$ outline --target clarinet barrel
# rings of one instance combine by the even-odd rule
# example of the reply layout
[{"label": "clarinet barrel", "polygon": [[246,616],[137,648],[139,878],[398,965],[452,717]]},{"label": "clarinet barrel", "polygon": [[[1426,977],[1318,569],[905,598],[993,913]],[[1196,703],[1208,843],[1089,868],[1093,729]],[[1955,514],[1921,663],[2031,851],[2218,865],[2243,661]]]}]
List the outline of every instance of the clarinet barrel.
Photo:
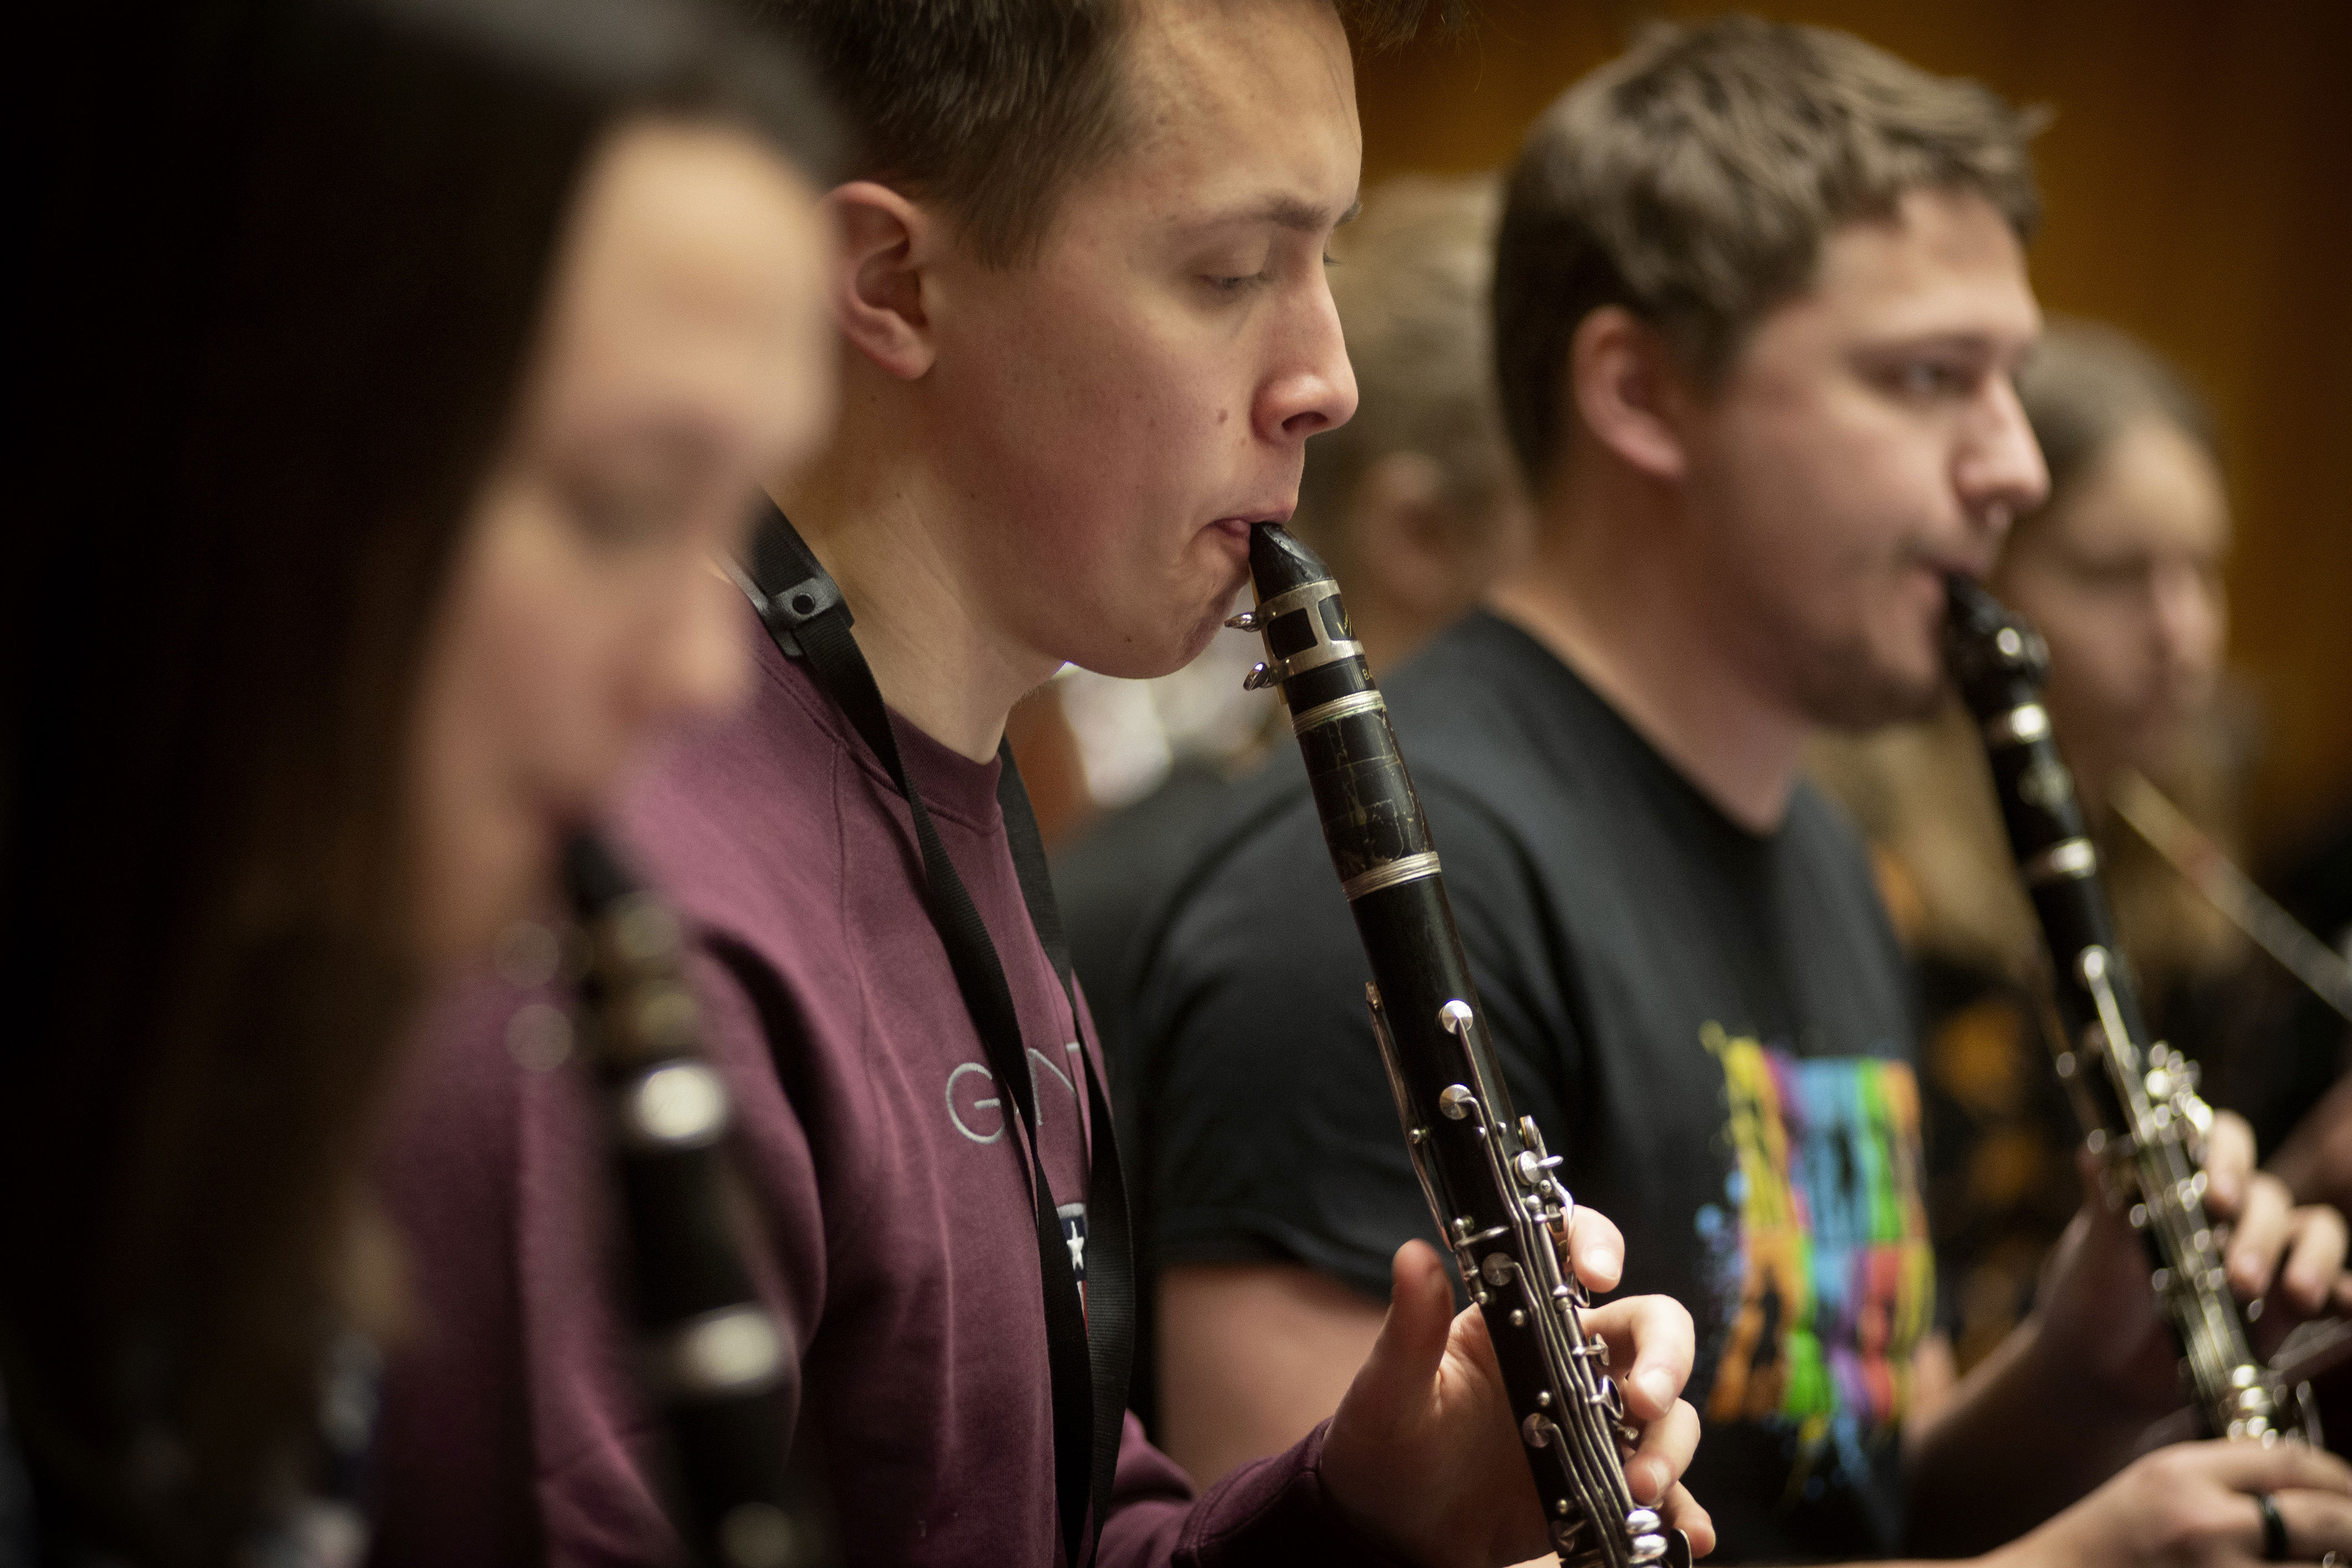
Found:
[{"label": "clarinet barrel", "polygon": [[2040,694],[2047,673],[2047,650],[2039,635],[1971,580],[1955,576],[1948,580],[1948,663],[1984,742],[2008,838],[2044,938],[2062,1038],[2053,1041],[2055,1065],[2083,1123],[2086,1147],[2105,1165],[2110,1185],[2149,1248],[2152,1286],[2178,1334],[2194,1406],[2210,1435],[2272,1443],[2287,1437],[2316,1441],[2308,1387],[2290,1391],[2253,1352],[2241,1308],[2228,1287],[2218,1241],[2202,1200],[2201,1137],[2211,1113],[2197,1092],[2197,1068],[2179,1052],[2149,1039],[2131,976],[2119,956],[2109,907],[2073,779],[2057,748]]},{"label": "clarinet barrel", "polygon": [[1631,1498],[1620,1446],[1632,1438],[1619,1392],[1607,1374],[1608,1350],[1581,1325],[1589,1298],[1564,1262],[1572,1201],[1533,1121],[1515,1113],[1479,1009],[1423,812],[1334,582],[1321,561],[1273,523],[1252,530],[1250,562],[1257,606],[1228,624],[1263,635],[1267,654],[1245,684],[1279,687],[1305,761],[1328,846],[1370,963],[1368,1001],[1411,1155],[1438,1227],[1488,1328],[1557,1552],[1577,1568],[1689,1563],[1687,1540]]},{"label": "clarinet barrel", "polygon": [[577,1034],[597,1078],[614,1171],[627,1275],[623,1289],[637,1327],[640,1380],[663,1416],[671,1448],[673,1514],[697,1561],[730,1568],[817,1568],[835,1560],[836,1545],[822,1489],[803,1461],[787,1467],[793,1419],[782,1380],[795,1349],[790,1333],[758,1297],[738,1244],[725,1136],[731,1113],[725,1085],[702,1056],[695,1002],[683,969],[680,928],[668,908],[637,886],[599,841],[583,834],[566,848],[562,877],[585,947]]}]

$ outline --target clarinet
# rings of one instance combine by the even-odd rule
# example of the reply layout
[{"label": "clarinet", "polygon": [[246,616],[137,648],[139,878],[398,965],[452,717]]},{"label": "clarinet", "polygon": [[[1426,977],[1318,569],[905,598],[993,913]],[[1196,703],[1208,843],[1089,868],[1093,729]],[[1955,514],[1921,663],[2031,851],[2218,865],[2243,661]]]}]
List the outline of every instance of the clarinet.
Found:
[{"label": "clarinet", "polygon": [[2040,695],[2049,665],[2042,637],[1976,583],[1957,575],[1948,580],[1947,658],[1964,700],[1980,727],[2007,833],[2044,937],[2062,1036],[2053,1040],[2056,1068],[2084,1129],[2085,1147],[2106,1166],[2110,1186],[2149,1249],[2152,1287],[2177,1333],[2195,1410],[2209,1435],[2273,1443],[2286,1437],[2318,1443],[2315,1409],[2306,1383],[2289,1399],[2286,1382],[2255,1356],[2242,1312],[2228,1286],[2214,1228],[2205,1208],[2200,1143],[2211,1113],[2198,1093],[2198,1067],[2148,1036],[2133,982],[2116,946],[2112,918],[2072,776],[2059,754]]},{"label": "clarinet", "polygon": [[788,1456],[793,1421],[782,1378],[796,1350],[790,1333],[758,1297],[736,1241],[730,1208],[733,1175],[723,1143],[730,1101],[719,1077],[702,1057],[696,1005],[683,969],[680,927],[668,908],[637,886],[601,841],[583,833],[566,847],[562,873],[581,940],[577,1036],[598,1081],[620,1201],[630,1301],[639,1336],[640,1379],[664,1416],[672,1462],[673,1515],[697,1561],[734,1568],[813,1568],[835,1558],[835,1531],[803,1451]]},{"label": "clarinet", "polygon": [[1413,1166],[1433,1216],[1488,1329],[1554,1544],[1563,1563],[1582,1568],[1690,1563],[1687,1539],[1631,1497],[1620,1446],[1633,1439],[1602,1343],[1581,1325],[1590,1298],[1563,1261],[1574,1204],[1532,1118],[1515,1114],[1480,1012],[1424,815],[1335,583],[1322,562],[1276,524],[1253,528],[1249,558],[1257,606],[1227,623],[1263,635],[1267,656],[1244,680],[1251,690],[1278,685],[1302,750],[1326,839],[1370,965],[1367,1000]]}]

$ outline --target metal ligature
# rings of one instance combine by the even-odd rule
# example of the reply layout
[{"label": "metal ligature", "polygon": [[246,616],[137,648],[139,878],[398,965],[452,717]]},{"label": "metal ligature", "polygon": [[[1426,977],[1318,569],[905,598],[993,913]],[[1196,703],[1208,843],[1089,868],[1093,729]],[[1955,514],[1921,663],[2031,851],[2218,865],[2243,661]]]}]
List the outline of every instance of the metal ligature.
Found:
[{"label": "metal ligature", "polygon": [[1581,1324],[1590,1300],[1564,1261],[1574,1204],[1532,1118],[1516,1115],[1483,1021],[1420,801],[1397,747],[1384,705],[1349,625],[1338,586],[1322,562],[1276,524],[1253,528],[1249,560],[1258,605],[1228,623],[1263,635],[1267,657],[1246,677],[1249,687],[1279,686],[1303,753],[1326,839],[1370,965],[1367,999],[1413,1164],[1433,1212],[1488,1328],[1557,1552],[1573,1568],[1689,1563],[1688,1540],[1631,1497],[1621,1448],[1634,1437],[1608,1368],[1608,1349]]},{"label": "metal ligature", "polygon": [[2112,1191],[2149,1248],[2153,1289],[2177,1333],[2193,1406],[2210,1435],[2273,1443],[2287,1437],[2317,1442],[2317,1420],[2307,1383],[2294,1389],[2254,1354],[2242,1312],[2227,1282],[2219,1242],[2205,1207],[2200,1143],[2211,1113],[2197,1092],[2197,1066],[2148,1036],[2129,972],[2118,955],[2113,922],[2072,776],[2058,752],[2041,695],[2049,658],[2041,636],[1977,584],[1956,575],[1948,580],[1948,661],[1965,701],[1980,727],[2007,833],[2046,944],[2062,1038],[2053,1040],[2056,1067],[2084,1128],[2086,1147],[2104,1163]]},{"label": "metal ligature", "polygon": [[697,1008],[684,971],[680,927],[669,909],[634,883],[601,842],[583,834],[567,846],[562,873],[582,940],[578,1040],[599,1084],[620,1203],[628,1299],[638,1333],[640,1380],[665,1419],[673,1461],[674,1516],[697,1561],[731,1568],[814,1568],[835,1560],[838,1544],[821,1490],[802,1453],[788,1469],[793,1421],[782,1382],[793,1339],[756,1293],[735,1236],[725,1134],[730,1118],[730,1094],[701,1051]]}]

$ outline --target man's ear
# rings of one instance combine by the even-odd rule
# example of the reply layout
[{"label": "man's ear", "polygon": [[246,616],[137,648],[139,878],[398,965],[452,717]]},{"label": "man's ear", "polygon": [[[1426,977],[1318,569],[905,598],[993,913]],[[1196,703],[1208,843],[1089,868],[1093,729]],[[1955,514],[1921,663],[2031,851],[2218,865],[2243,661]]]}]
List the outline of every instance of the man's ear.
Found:
[{"label": "man's ear", "polygon": [[939,233],[932,215],[890,188],[872,181],[853,181],[832,189],[824,199],[838,236],[832,288],[835,314],[844,338],[887,374],[905,380],[915,380],[928,371],[935,351],[924,300],[924,272]]},{"label": "man's ear", "polygon": [[1683,426],[1689,404],[1684,381],[1664,338],[1622,306],[1605,306],[1588,313],[1572,336],[1567,369],[1574,410],[1596,440],[1640,473],[1656,479],[1674,480],[1683,476],[1687,462]]}]

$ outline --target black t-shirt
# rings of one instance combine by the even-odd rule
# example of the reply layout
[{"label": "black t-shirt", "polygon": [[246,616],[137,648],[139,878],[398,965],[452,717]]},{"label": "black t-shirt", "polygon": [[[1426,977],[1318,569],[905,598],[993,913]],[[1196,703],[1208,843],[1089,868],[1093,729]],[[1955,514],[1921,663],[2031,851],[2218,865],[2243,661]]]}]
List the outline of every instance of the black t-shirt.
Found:
[{"label": "black t-shirt", "polygon": [[[1908,1395],[1910,1352],[1933,1318],[1934,1267],[1921,1199],[1914,1025],[1902,961],[1856,836],[1818,793],[1801,786],[1781,829],[1759,838],[1727,820],[1567,666],[1514,626],[1483,614],[1455,626],[1387,686],[1394,725],[1423,799],[1481,998],[1518,1111],[1534,1114],[1580,1200],[1606,1212],[1628,1235],[1627,1291],[1675,1295],[1696,1319],[1699,1356],[1687,1393],[1707,1427],[1688,1481],[1721,1530],[1723,1559],[1882,1554],[1895,1547],[1901,1515],[1897,1430]],[[1149,1265],[1296,1259],[1384,1298],[1391,1253],[1408,1237],[1438,1238],[1409,1164],[1362,998],[1368,971],[1295,760],[1237,793],[1223,828],[1145,935],[1134,1067],[1125,1077],[1140,1132],[1136,1155]]]}]

